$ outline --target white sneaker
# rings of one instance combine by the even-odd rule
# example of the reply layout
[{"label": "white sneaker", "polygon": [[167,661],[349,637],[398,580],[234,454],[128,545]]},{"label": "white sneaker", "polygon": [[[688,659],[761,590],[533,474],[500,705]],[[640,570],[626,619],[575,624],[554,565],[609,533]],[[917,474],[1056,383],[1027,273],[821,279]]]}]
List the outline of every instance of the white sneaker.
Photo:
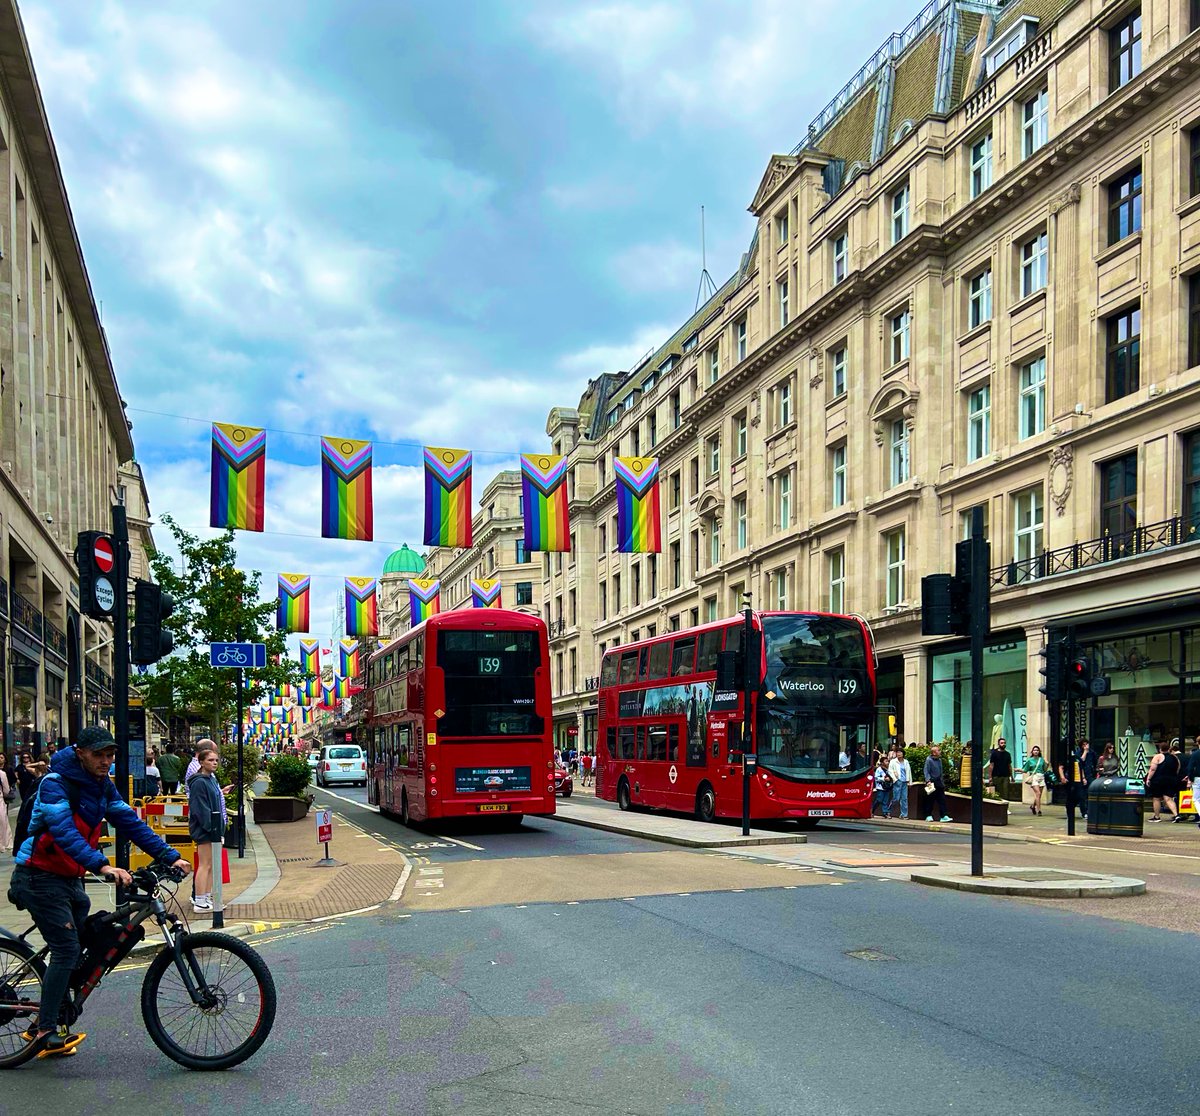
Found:
[{"label": "white sneaker", "polygon": [[932,822],[934,820],[932,816],[928,816],[924,819],[928,822]]},{"label": "white sneaker", "polygon": [[203,913],[210,912],[214,909],[211,901],[204,897],[196,896],[192,902],[194,913]]}]

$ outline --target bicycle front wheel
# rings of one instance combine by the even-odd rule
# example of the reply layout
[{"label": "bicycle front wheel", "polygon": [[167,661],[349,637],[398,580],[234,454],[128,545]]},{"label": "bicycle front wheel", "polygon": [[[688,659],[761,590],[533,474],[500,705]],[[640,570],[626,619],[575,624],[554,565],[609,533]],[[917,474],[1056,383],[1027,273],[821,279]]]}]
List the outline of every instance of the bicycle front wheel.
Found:
[{"label": "bicycle front wheel", "polygon": [[22,943],[0,939],[0,1069],[15,1068],[32,1058],[40,1050],[41,1043],[29,1041],[22,1036],[39,1012],[45,967],[35,958],[33,949]]},{"label": "bicycle front wheel", "polygon": [[276,991],[271,973],[260,955],[245,942],[218,932],[187,933],[182,940],[183,959],[201,1002],[194,1002],[176,965],[174,953],[166,948],[158,953],[148,969],[142,987],[142,1015],[151,1039],[168,1057],[188,1068],[198,1070],[221,1070],[240,1064],[260,1049],[271,1031],[276,1011]]}]

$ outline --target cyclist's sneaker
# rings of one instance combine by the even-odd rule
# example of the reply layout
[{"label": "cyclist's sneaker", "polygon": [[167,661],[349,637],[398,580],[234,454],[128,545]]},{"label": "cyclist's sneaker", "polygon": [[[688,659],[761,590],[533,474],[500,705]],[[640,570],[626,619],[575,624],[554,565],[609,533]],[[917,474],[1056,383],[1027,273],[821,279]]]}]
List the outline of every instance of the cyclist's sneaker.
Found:
[{"label": "cyclist's sneaker", "polygon": [[29,1024],[25,1031],[20,1036],[21,1040],[27,1043],[35,1041],[39,1032],[38,1024],[35,1020]]},{"label": "cyclist's sneaker", "polygon": [[44,1048],[38,1055],[38,1059],[75,1056],[76,1048],[87,1038],[85,1033],[57,1032],[46,1038]]}]

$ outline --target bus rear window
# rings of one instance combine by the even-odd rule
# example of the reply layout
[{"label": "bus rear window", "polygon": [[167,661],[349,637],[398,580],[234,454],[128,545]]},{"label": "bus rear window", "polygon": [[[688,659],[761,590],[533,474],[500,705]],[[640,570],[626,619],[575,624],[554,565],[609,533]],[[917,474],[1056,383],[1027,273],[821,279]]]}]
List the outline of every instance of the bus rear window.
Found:
[{"label": "bus rear window", "polygon": [[445,631],[438,633],[437,664],[445,676],[445,715],[439,720],[438,733],[445,737],[531,735],[543,731],[542,718],[536,713],[535,672],[541,665],[540,647],[537,633],[532,631]]}]

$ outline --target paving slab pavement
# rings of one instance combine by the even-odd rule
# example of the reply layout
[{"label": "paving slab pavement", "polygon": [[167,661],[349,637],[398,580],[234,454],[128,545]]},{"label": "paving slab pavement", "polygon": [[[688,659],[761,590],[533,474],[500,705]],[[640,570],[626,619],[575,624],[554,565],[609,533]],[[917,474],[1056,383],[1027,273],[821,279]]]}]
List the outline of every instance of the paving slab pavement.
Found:
[{"label": "paving slab pavement", "polygon": [[982,876],[971,876],[968,870],[958,869],[918,872],[911,875],[912,882],[967,892],[1007,896],[1045,898],[1102,898],[1138,895],[1146,893],[1146,882],[1134,878],[1051,869],[1014,869],[987,869]]}]

